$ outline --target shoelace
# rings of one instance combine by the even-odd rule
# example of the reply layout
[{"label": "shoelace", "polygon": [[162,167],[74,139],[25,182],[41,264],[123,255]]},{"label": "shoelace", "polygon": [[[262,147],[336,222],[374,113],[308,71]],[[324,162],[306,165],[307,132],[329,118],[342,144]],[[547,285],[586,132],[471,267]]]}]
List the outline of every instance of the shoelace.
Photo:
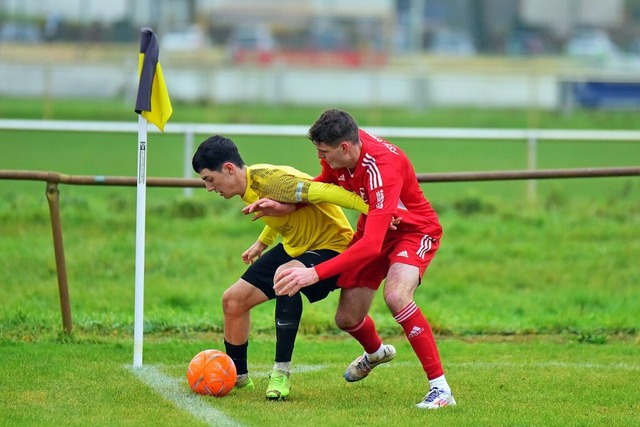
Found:
[{"label": "shoelace", "polygon": [[275,376],[270,376],[269,379],[270,384],[276,383],[275,384],[275,385],[282,386],[286,385],[286,381],[287,379],[286,375],[273,375]]},{"label": "shoelace", "polygon": [[371,366],[368,360],[366,355],[363,355],[355,368],[359,371],[369,371],[371,370]]},{"label": "shoelace", "polygon": [[431,403],[437,399],[444,391],[436,387],[433,387],[429,392],[425,398],[424,402]]}]

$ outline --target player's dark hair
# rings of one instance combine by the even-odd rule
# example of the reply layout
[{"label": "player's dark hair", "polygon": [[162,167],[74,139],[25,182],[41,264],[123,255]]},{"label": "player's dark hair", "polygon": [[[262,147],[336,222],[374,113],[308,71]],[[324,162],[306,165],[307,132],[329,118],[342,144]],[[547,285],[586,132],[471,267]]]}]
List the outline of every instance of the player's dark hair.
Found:
[{"label": "player's dark hair", "polygon": [[230,162],[241,169],[245,164],[239,153],[238,148],[232,140],[219,135],[215,135],[208,138],[200,144],[193,157],[192,162],[192,166],[195,172],[199,173],[206,168],[212,171],[221,172],[223,163]]},{"label": "player's dark hair", "polygon": [[344,111],[336,109],[331,109],[323,112],[309,130],[307,137],[316,145],[320,143],[335,147],[344,141],[349,141],[355,143],[359,142],[358,126],[355,120],[351,115]]}]

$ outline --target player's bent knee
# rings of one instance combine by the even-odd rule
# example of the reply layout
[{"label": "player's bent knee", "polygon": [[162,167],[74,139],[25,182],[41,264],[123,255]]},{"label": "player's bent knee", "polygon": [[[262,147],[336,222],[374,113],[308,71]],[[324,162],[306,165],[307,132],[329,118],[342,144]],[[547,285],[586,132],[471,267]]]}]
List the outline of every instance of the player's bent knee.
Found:
[{"label": "player's bent knee", "polygon": [[337,312],[334,319],[337,327],[342,330],[350,330],[360,322],[362,321],[362,319],[358,319],[354,316],[349,313],[345,312]]},{"label": "player's bent knee", "polygon": [[393,313],[394,313],[402,309],[410,300],[407,303],[407,299],[405,295],[397,292],[393,292],[384,295],[384,299],[387,306],[391,311]]},{"label": "player's bent knee", "polygon": [[301,262],[296,260],[292,260],[278,267],[274,276],[274,277],[278,275],[280,273],[289,269],[294,268],[305,268],[306,266]]},{"label": "player's bent knee", "polygon": [[250,310],[251,307],[247,306],[246,301],[246,296],[241,295],[237,292],[233,292],[232,288],[228,288],[223,294],[222,299],[222,303],[223,313],[227,315],[238,315]]},{"label": "player's bent knee", "polygon": [[223,295],[222,299],[222,303],[223,313],[228,315],[231,314],[235,314],[238,310],[238,302],[232,294],[228,293],[228,289]]}]

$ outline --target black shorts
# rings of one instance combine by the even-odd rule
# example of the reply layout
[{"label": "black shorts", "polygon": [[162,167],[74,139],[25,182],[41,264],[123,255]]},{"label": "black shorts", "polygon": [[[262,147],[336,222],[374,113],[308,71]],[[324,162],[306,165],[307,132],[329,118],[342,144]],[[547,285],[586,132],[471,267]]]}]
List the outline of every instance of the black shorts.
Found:
[{"label": "black shorts", "polygon": [[[273,288],[275,272],[281,265],[295,259],[308,267],[312,267],[322,262],[330,259],[340,254],[336,251],[324,249],[312,251],[308,251],[301,255],[294,258],[288,255],[284,249],[283,245],[280,243],[260,256],[244,273],[241,278],[259,289],[270,299],[274,299],[276,295]],[[329,293],[337,288],[337,275],[326,280],[322,280],[310,286],[302,288],[300,292],[304,294],[311,303],[321,300],[327,297]]]}]

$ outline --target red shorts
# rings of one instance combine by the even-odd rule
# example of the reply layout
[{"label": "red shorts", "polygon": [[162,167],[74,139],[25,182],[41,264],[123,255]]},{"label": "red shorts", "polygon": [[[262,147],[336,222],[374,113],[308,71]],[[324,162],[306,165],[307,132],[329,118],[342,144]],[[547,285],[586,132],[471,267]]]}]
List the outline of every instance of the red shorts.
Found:
[{"label": "red shorts", "polygon": [[338,287],[345,288],[366,287],[377,290],[382,282],[386,277],[390,266],[395,263],[401,263],[419,267],[420,280],[440,245],[441,229],[437,226],[432,234],[408,233],[396,231],[387,233],[381,252],[378,256],[363,264],[355,266],[348,271],[340,274],[338,281]]}]

